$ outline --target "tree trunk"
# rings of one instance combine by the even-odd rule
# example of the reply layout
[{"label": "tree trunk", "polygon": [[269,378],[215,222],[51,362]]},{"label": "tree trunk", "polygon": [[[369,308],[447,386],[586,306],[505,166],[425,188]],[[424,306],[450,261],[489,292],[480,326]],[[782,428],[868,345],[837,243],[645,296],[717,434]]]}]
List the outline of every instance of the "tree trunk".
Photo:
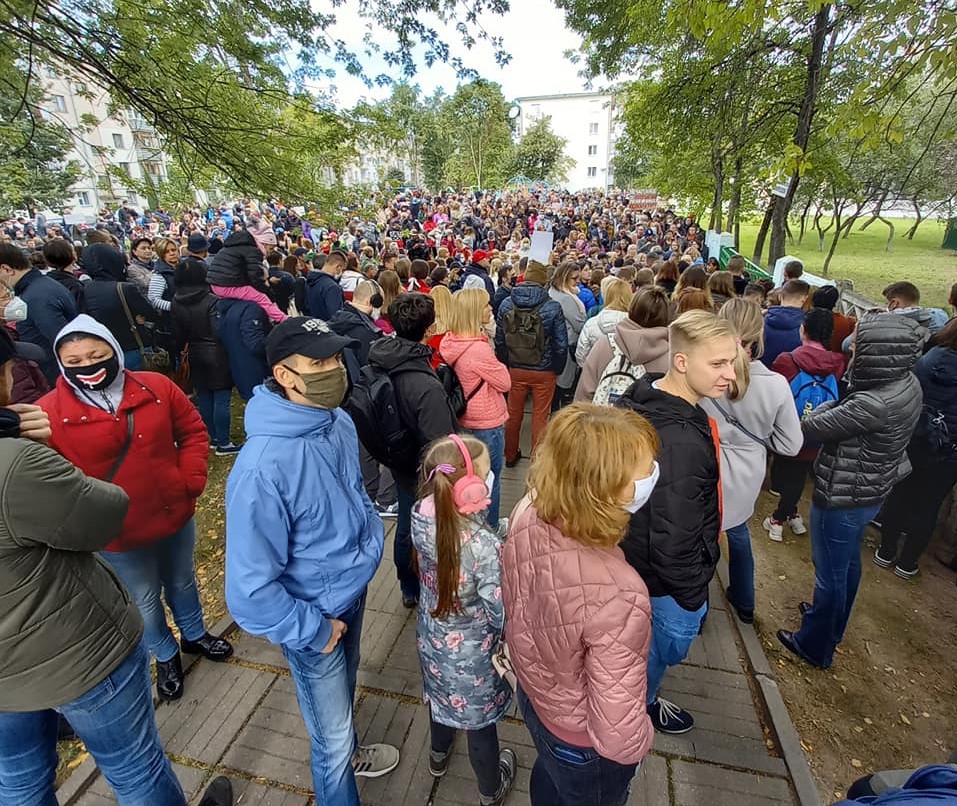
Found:
[{"label": "tree trunk", "polygon": [[765,242],[773,216],[774,209],[779,198],[772,196],[769,201],[765,214],[756,237],[754,251],[752,259],[756,264],[761,265]]},{"label": "tree trunk", "polygon": [[787,241],[790,245],[794,245],[794,239],[793,234],[790,228],[788,219],[785,222],[785,228]]},{"label": "tree trunk", "polygon": [[[741,185],[743,161],[740,156],[736,158],[734,166],[734,182],[729,205],[727,224],[728,230],[737,233],[739,230],[739,215],[741,195]],[[735,234],[735,249],[739,244],[737,234]]]},{"label": "tree trunk", "polygon": [[906,234],[906,238],[912,241],[922,221],[922,216],[920,206],[916,199],[912,201],[916,214],[916,220],[912,227],[910,227]]},{"label": "tree trunk", "polygon": [[895,226],[892,221],[881,216],[879,216],[879,220],[887,226],[889,230],[888,238],[885,247],[885,251],[888,252],[892,251],[892,244],[895,234]]},{"label": "tree trunk", "polygon": [[[793,142],[800,150],[802,154],[806,151],[810,137],[813,119],[816,111],[822,77],[822,69],[832,3],[828,2],[823,4],[814,16],[811,34],[811,49],[807,59],[807,70],[805,87],[797,119]],[[772,228],[769,249],[769,266],[785,254],[786,223],[800,179],[800,170],[797,166],[792,174],[786,195],[775,204],[772,220]]]},{"label": "tree trunk", "polygon": [[807,219],[813,199],[809,199],[801,215],[800,222],[800,227],[798,239],[798,247],[802,244],[806,229]]},{"label": "tree trunk", "polygon": [[723,160],[719,155],[714,154],[712,160],[715,187],[712,205],[711,225],[709,228],[720,233],[722,231],[723,219],[723,191],[724,181]]},{"label": "tree trunk", "polygon": [[860,231],[864,231],[875,221],[881,218],[882,208],[885,201],[889,193],[889,190],[885,190],[878,202],[876,207],[872,213],[871,217],[859,228]]},{"label": "tree trunk", "polygon": [[[834,213],[834,218],[837,225],[827,254],[823,266],[822,273],[824,277],[829,277],[829,264],[836,250],[837,245],[843,230],[843,226],[841,222],[841,210],[839,206]],[[853,219],[847,223],[852,223]]]}]

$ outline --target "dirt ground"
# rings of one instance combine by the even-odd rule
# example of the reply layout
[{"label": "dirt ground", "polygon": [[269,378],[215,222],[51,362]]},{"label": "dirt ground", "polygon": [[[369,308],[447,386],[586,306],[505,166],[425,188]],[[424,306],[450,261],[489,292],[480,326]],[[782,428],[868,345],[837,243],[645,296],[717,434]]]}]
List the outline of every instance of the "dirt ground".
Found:
[{"label": "dirt ground", "polygon": [[[798,731],[825,804],[844,795],[848,784],[865,773],[879,769],[909,768],[945,761],[957,743],[957,596],[954,573],[935,561],[933,544],[922,559],[920,577],[906,582],[871,562],[880,535],[869,526],[862,549],[863,578],[847,633],[831,670],[821,671],[806,665],[782,648],[775,636],[775,630],[799,628],[798,602],[812,599],[814,574],[810,556],[810,534],[796,538],[786,526],[784,543],[771,543],[760,523],[774,508],[775,499],[763,491],[751,523],[756,569],[756,627]],[[810,489],[800,507],[806,521]]]}]

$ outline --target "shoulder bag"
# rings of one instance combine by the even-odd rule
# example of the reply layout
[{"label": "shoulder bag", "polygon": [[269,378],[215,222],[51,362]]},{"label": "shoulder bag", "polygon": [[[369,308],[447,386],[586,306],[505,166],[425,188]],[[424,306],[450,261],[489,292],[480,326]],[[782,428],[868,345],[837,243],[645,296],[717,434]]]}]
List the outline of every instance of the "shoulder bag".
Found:
[{"label": "shoulder bag", "polygon": [[146,347],[143,342],[134,318],[128,305],[122,286],[122,282],[117,282],[116,287],[119,298],[143,360],[143,366],[144,370],[166,373],[170,367],[170,359],[169,354],[164,348]]}]

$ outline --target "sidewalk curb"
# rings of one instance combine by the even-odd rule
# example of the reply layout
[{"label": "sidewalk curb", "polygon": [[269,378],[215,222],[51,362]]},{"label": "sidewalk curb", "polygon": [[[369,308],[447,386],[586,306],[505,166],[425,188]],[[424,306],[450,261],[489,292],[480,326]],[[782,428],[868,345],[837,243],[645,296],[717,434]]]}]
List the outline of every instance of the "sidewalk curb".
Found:
[{"label": "sidewalk curb", "polygon": [[[748,664],[761,692],[766,715],[769,719],[798,797],[801,806],[823,806],[808,762],[801,745],[799,736],[792,721],[759,638],[753,626],[741,623],[734,614],[733,607],[729,606],[729,616],[744,646]],[[722,589],[726,589],[729,583],[729,573],[727,561],[723,556],[716,568]]]},{"label": "sidewalk curb", "polygon": [[[55,794],[62,806],[75,806],[80,797],[85,794],[100,773],[92,757],[88,754],[84,761],[69,775],[57,789]],[[236,628],[235,622],[228,613],[209,630],[213,634],[219,636],[229,636]],[[192,656],[186,655],[183,660],[184,675],[200,660],[200,655]],[[158,698],[154,695],[154,708],[158,705]]]}]

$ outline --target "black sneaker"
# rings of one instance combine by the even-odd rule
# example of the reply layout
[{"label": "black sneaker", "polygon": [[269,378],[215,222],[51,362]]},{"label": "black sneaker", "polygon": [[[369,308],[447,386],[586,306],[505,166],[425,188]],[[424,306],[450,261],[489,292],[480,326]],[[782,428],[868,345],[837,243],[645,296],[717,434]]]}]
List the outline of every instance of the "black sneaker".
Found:
[{"label": "black sneaker", "polygon": [[242,445],[237,445],[231,442],[224,445],[217,446],[215,452],[217,456],[231,456],[239,453],[242,449]]},{"label": "black sneaker", "polygon": [[725,593],[727,599],[734,609],[740,621],[745,624],[753,625],[754,617],[754,613],[753,609],[749,610],[739,608],[730,595],[730,588],[726,588]]},{"label": "black sneaker", "polygon": [[799,611],[802,616],[806,615],[812,608],[812,604],[805,601],[801,601],[798,606]]},{"label": "black sneaker", "polygon": [[233,806],[233,792],[230,780],[223,776],[219,776],[212,781],[204,794],[198,806]]},{"label": "black sneaker", "polygon": [[408,594],[402,593],[402,603],[405,608],[410,610],[415,608],[418,606],[419,600],[418,596],[414,594]]},{"label": "black sneaker", "polygon": [[687,733],[694,727],[694,719],[690,714],[673,703],[658,696],[655,702],[647,706],[647,712],[656,731],[662,733],[676,735]]},{"label": "black sneaker", "polygon": [[895,562],[895,558],[888,559],[880,555],[880,548],[877,548],[873,556],[873,561],[876,566],[883,568],[890,568]]},{"label": "black sneaker", "polygon": [[502,806],[511,790],[514,783],[516,767],[516,757],[514,752],[510,749],[504,749],[500,751],[499,762],[499,766],[501,774],[501,780],[498,792],[491,799],[484,796],[480,796],[480,802],[481,806]]},{"label": "black sneaker", "polygon": [[442,755],[434,751],[430,750],[429,757],[429,771],[432,776],[436,778],[441,778],[446,774],[452,757],[451,749]]},{"label": "black sneaker", "polygon": [[904,569],[899,565],[895,565],[894,572],[897,577],[906,580],[911,580],[918,576],[920,572],[918,566],[911,570],[912,569]]}]

